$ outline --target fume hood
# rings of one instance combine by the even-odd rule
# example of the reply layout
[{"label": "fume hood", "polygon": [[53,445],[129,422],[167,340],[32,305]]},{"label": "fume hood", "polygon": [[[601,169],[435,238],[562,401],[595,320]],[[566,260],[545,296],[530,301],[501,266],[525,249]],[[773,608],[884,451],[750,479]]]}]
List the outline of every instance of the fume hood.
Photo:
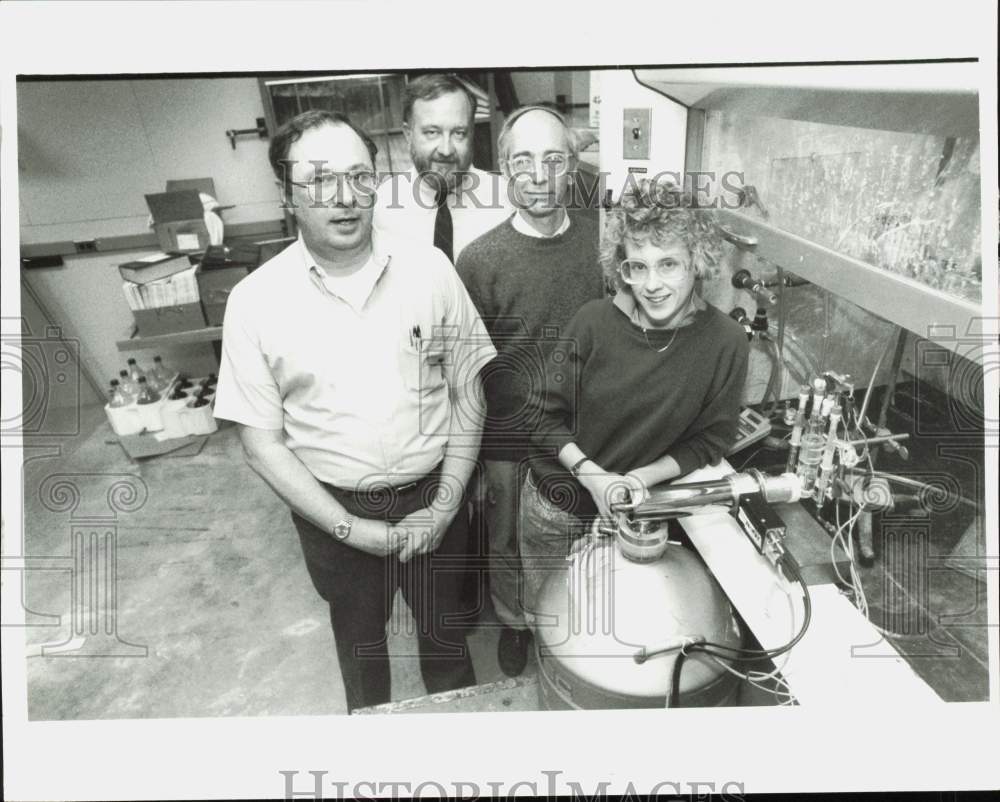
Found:
[{"label": "fume hood", "polygon": [[743,248],[760,259],[789,271],[886,321],[981,363],[983,333],[978,102],[979,64],[970,60],[943,63],[827,65],[723,68],[636,69],[635,77],[642,84],[688,107],[686,172],[706,172],[716,187],[728,176],[728,185],[751,185],[755,191],[740,194],[737,204],[718,192],[720,218]]}]

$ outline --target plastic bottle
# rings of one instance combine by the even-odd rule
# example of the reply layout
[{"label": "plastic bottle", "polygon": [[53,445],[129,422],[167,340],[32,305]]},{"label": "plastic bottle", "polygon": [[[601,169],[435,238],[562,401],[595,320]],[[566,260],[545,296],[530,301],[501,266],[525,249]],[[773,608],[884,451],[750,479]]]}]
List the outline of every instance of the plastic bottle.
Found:
[{"label": "plastic bottle", "polygon": [[163,364],[162,359],[158,354],[154,358],[154,364],[149,376],[150,382],[154,389],[158,392],[165,390],[169,385],[171,377],[169,370]]},{"label": "plastic bottle", "polygon": [[126,397],[129,403],[135,400],[138,394],[138,384],[132,380],[126,370],[121,370],[119,373],[121,390]]},{"label": "plastic bottle", "polygon": [[109,400],[109,407],[116,408],[124,407],[129,405],[130,399],[126,396],[122,390],[118,379],[112,379],[110,383]]},{"label": "plastic bottle", "polygon": [[137,383],[141,377],[145,377],[144,371],[139,367],[135,358],[129,358],[127,361],[129,375],[132,380]]},{"label": "plastic bottle", "polygon": [[139,393],[135,403],[142,405],[155,403],[160,400],[159,394],[150,388],[145,376],[140,376],[138,380],[139,388]]}]

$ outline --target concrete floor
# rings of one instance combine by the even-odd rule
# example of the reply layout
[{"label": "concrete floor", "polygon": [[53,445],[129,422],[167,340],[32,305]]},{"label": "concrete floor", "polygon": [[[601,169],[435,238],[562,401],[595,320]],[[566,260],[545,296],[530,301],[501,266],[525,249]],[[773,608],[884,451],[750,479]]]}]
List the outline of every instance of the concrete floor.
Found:
[{"label": "concrete floor", "polygon": [[[347,711],[325,605],[312,588],[286,507],[244,463],[234,427],[225,427],[207,439],[198,455],[131,462],[114,439],[99,407],[82,410],[79,436],[33,440],[25,455],[25,554],[34,569],[26,572],[24,598],[28,616],[28,707],[31,720],[300,715],[342,713]],[[977,582],[952,570],[936,573],[924,599],[924,619],[932,623],[933,637],[895,644],[914,657],[914,667],[946,701],[969,701],[987,698],[985,634],[977,607]],[[84,632],[89,618],[72,627],[73,597],[70,576],[74,531],[116,533],[117,620],[93,619],[94,632]],[[416,659],[416,641],[408,610],[399,599],[391,624],[393,701],[425,694]],[[498,629],[488,609],[470,643],[479,683],[504,679],[495,661]],[[141,493],[131,509],[110,520],[109,488],[130,475]],[[892,577],[879,562],[862,573],[876,619],[880,614],[880,599],[898,597],[881,589]],[[924,654],[930,642],[961,645],[959,655]],[[60,644],[79,646],[93,650],[91,656],[55,656]],[[71,485],[80,503],[59,505]],[[745,704],[774,704],[774,698],[759,694]]]},{"label": "concrete floor", "polygon": [[[227,427],[208,438],[197,457],[162,457],[132,464],[100,418],[78,438],[63,438],[58,456],[38,456],[26,465],[25,520],[25,556],[47,559],[57,570],[28,570],[25,582],[25,606],[33,626],[27,626],[29,718],[39,720],[332,714],[347,711],[326,606],[312,588],[286,507],[243,462],[235,428]],[[99,530],[117,532],[117,638],[105,638],[99,656],[52,656],[47,647],[68,642],[73,635],[70,575],[66,567],[75,523],[93,531],[81,517],[111,513],[105,501],[109,488],[123,473],[137,476],[147,497],[136,511],[122,512]],[[416,660],[416,640],[409,611],[399,598],[390,626],[393,700],[425,695]],[[497,629],[488,612],[470,641],[478,680],[489,683],[503,677],[496,663]],[[41,497],[55,474],[68,475],[81,500],[75,512],[50,510]],[[135,650],[132,646],[145,647],[145,656],[114,656]]]}]

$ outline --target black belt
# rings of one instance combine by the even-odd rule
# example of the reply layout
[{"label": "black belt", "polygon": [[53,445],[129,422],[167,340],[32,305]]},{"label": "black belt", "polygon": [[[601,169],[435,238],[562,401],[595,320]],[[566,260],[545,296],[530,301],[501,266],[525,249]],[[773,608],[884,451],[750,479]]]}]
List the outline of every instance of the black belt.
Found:
[{"label": "black belt", "polygon": [[396,495],[411,493],[425,486],[429,482],[439,479],[441,467],[439,463],[432,471],[420,478],[402,485],[391,485],[387,483],[377,483],[360,490],[349,490],[335,486],[331,486],[337,493],[355,497],[369,496],[385,493]]}]

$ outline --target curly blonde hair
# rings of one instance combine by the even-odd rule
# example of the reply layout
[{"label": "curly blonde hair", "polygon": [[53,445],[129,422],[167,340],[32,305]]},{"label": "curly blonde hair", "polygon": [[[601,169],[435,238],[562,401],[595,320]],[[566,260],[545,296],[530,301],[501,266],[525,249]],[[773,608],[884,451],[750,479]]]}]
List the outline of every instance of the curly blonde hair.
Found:
[{"label": "curly blonde hair", "polygon": [[657,244],[672,239],[680,240],[688,248],[696,278],[711,278],[718,274],[723,248],[714,215],[709,208],[699,208],[691,193],[685,192],[675,184],[642,179],[627,188],[616,205],[607,211],[600,251],[600,260],[607,284],[619,292],[627,287],[621,279],[618,266],[626,256],[624,248],[626,240],[637,243],[649,239]]}]

